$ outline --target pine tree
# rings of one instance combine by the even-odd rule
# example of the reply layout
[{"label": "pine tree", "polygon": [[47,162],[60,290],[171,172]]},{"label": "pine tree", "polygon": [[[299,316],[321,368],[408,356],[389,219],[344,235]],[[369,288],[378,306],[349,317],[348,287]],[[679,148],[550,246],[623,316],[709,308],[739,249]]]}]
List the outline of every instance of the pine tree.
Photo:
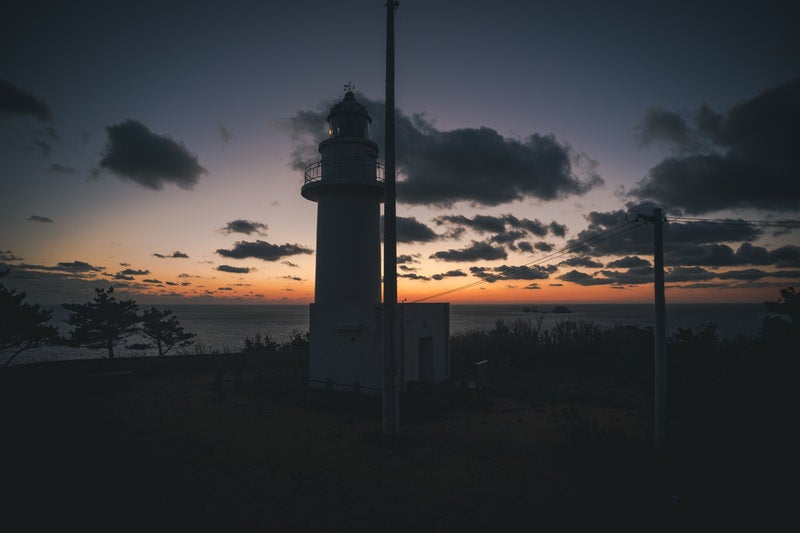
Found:
[{"label": "pine tree", "polygon": [[138,305],[132,300],[117,300],[113,295],[113,286],[106,289],[96,288],[94,300],[84,304],[61,304],[66,309],[72,312],[68,320],[68,324],[75,327],[69,334],[68,342],[72,345],[86,347],[90,349],[106,349],[109,358],[114,358],[114,347],[124,339],[139,332],[137,325],[143,320],[138,314]]},{"label": "pine tree", "polygon": [[18,293],[14,290],[8,290],[0,283],[0,314],[3,318],[0,322],[0,353],[11,354],[2,367],[8,367],[15,358],[23,351],[43,345],[56,343],[58,339],[58,331],[56,327],[47,323],[51,320],[52,311],[41,309],[39,305],[24,303],[25,293]]},{"label": "pine tree", "polygon": [[196,335],[192,333],[185,332],[178,320],[170,310],[160,311],[153,307],[149,310],[145,310],[142,318],[143,322],[141,334],[155,342],[159,357],[164,355],[173,348],[187,346],[193,343],[193,339]]}]

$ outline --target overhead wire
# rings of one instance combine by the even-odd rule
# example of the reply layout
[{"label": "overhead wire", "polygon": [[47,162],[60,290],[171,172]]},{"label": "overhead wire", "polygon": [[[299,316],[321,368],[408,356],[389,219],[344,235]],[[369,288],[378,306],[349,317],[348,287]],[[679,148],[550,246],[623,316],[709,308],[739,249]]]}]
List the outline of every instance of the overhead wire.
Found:
[{"label": "overhead wire", "polygon": [[[489,275],[484,278],[416,300],[412,303],[418,303],[436,298],[478,286],[485,283],[492,283],[519,272],[528,267],[551,261],[576,252],[587,247],[601,242],[632,230],[647,223],[643,220],[634,220],[609,229],[578,242],[569,245],[551,254],[510,269],[498,275]],[[731,225],[746,225],[792,229],[800,228],[800,220],[755,220],[690,217],[680,216],[679,220],[684,221]]]},{"label": "overhead wire", "polygon": [[800,229],[800,220],[758,220],[736,219],[710,218],[681,216],[679,220],[686,221],[730,225],[749,225],[763,227],[772,227],[792,229]]},{"label": "overhead wire", "polygon": [[604,241],[626,232],[630,231],[646,223],[641,221],[627,221],[623,224],[609,229],[575,243],[570,244],[559,250],[543,257],[509,269],[501,274],[495,275],[490,275],[484,278],[444,291],[416,300],[412,303],[418,303],[477,286],[486,283],[490,283],[501,280],[508,276],[522,271],[530,266],[552,261],[561,257],[575,252],[587,247]]}]

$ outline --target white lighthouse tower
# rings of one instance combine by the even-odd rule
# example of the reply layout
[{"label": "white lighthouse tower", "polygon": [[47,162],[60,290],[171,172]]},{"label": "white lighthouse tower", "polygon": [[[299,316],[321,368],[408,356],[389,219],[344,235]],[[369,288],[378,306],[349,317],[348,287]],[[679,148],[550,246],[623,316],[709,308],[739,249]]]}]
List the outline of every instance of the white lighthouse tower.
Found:
[{"label": "white lighthouse tower", "polygon": [[309,382],[316,386],[331,386],[338,389],[353,387],[356,383],[367,392],[381,389],[382,354],[380,231],[380,205],[384,198],[383,166],[377,162],[379,147],[368,138],[371,119],[365,107],[357,101],[349,85],[343,100],[333,106],[327,118],[329,138],[319,144],[321,160],[306,168],[302,196],[318,204],[317,215],[315,303],[311,304],[310,325]]}]

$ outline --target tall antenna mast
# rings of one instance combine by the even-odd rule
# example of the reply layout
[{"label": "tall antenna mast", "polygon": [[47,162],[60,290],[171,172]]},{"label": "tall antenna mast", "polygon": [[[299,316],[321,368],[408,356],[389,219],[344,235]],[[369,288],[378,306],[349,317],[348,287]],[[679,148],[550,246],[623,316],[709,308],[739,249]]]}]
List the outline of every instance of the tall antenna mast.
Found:
[{"label": "tall antenna mast", "polygon": [[396,222],[395,145],[394,64],[394,13],[400,3],[396,0],[388,0],[386,4],[387,9],[386,52],[385,137],[384,222],[384,329],[383,387],[382,398],[382,433],[387,436],[397,435],[399,429],[399,418],[398,361],[395,336],[396,332],[397,283]]}]

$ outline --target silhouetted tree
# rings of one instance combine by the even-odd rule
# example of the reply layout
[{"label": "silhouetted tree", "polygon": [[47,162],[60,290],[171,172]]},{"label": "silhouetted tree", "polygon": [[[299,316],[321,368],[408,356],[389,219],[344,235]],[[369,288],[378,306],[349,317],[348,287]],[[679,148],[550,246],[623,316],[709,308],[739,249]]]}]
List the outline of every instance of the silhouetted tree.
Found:
[{"label": "silhouetted tree", "polygon": [[141,334],[155,342],[159,357],[164,355],[174,348],[191,345],[196,334],[186,332],[179,322],[176,316],[169,310],[160,311],[153,307],[149,310],[145,310],[142,317],[143,324]]},{"label": "silhouetted tree", "polygon": [[269,334],[265,334],[262,339],[262,335],[257,332],[253,338],[246,337],[244,341],[244,345],[241,350],[243,352],[272,352],[277,351],[280,345],[275,341],[272,338]]},{"label": "silhouetted tree", "polygon": [[114,358],[114,347],[124,339],[138,332],[138,324],[143,320],[138,314],[138,305],[132,300],[126,300],[120,301],[113,297],[113,286],[106,289],[96,288],[94,300],[84,304],[61,304],[64,308],[71,312],[67,323],[75,328],[69,333],[68,343],[72,345],[86,347],[90,349],[106,349],[109,358]]},{"label": "silhouetted tree", "polygon": [[780,316],[771,316],[765,317],[762,323],[762,335],[765,340],[775,345],[783,345],[788,348],[788,344],[800,340],[800,294],[792,286],[780,290],[781,297],[776,301],[768,301],[763,304],[769,312],[788,317],[788,321]]},{"label": "silhouetted tree", "polygon": [[280,345],[280,350],[284,351],[301,350],[307,350],[309,346],[309,332],[301,332],[297,330],[293,330],[287,342]]},{"label": "silhouetted tree", "polygon": [[[14,290],[9,290],[0,284],[0,335],[0,353],[11,354],[2,367],[8,367],[15,358],[25,350],[43,345],[56,343],[58,339],[58,331],[56,327],[46,324],[51,320],[52,311],[41,309],[39,305],[24,303],[25,293],[18,293]],[[0,272],[0,276],[5,275],[5,273]]]},{"label": "silhouetted tree", "polygon": [[780,290],[781,298],[774,302],[770,301],[764,302],[766,309],[771,312],[788,316],[792,324],[797,325],[800,321],[800,293],[797,292],[794,287],[788,287]]}]

